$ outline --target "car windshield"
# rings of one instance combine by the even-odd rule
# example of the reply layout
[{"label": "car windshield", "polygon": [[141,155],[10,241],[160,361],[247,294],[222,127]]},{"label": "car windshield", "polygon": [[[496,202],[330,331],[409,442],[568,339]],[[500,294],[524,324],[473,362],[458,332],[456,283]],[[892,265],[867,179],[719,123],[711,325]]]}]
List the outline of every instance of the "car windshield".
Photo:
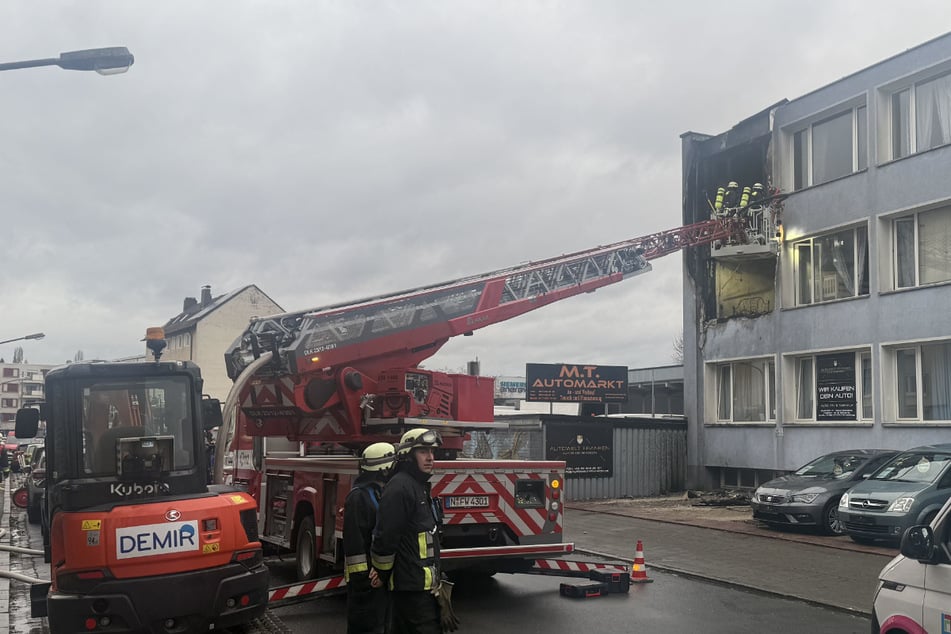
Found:
[{"label": "car windshield", "polygon": [[838,479],[843,479],[848,477],[858,468],[868,460],[869,456],[858,454],[829,454],[818,458],[798,469],[794,474],[798,476],[825,477],[832,477]]},{"label": "car windshield", "polygon": [[914,451],[901,454],[885,465],[873,474],[870,479],[875,480],[886,480],[908,482],[935,482],[951,462],[951,454],[940,453],[925,451]]}]

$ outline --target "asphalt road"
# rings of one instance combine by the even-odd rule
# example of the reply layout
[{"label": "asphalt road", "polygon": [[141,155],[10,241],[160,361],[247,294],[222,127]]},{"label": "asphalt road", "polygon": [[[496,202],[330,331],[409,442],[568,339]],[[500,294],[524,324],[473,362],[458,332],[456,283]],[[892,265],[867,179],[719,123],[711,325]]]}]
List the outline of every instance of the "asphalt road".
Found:
[{"label": "asphalt road", "polygon": [[[591,511],[573,505],[565,535],[580,549],[631,561],[637,540],[642,540],[648,572],[655,582],[633,590],[629,596],[611,596],[594,599],[570,599],[558,596],[559,583],[573,581],[561,578],[499,575],[481,585],[460,583],[454,596],[466,632],[569,632],[589,630],[597,622],[597,631],[630,631],[650,626],[655,631],[751,632],[756,631],[866,632],[877,575],[895,551],[881,548],[857,548],[846,538],[822,538],[760,529],[741,522],[714,528],[629,516],[631,509]],[[293,631],[344,632],[342,598],[336,597],[273,610]],[[29,619],[28,587],[20,582],[0,583],[0,624],[7,624],[11,633],[42,634],[47,631],[44,619]],[[27,525],[23,511],[11,508],[5,495],[3,521],[7,534],[2,543],[31,548],[42,548],[38,527]],[[42,560],[12,553],[7,555],[10,568],[28,576],[48,578],[48,570]]]}]

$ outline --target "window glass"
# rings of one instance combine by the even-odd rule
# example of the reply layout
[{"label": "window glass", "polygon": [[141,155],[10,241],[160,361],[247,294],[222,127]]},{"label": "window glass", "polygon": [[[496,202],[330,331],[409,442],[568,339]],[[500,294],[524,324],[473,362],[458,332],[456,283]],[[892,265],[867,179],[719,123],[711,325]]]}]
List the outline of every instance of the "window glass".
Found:
[{"label": "window glass", "polygon": [[896,355],[898,390],[898,417],[906,419],[918,418],[916,373],[916,355],[914,349],[901,349],[896,351]]},{"label": "window glass", "polygon": [[812,140],[813,184],[819,184],[852,173],[853,169],[852,152],[852,110],[828,120],[817,124],[812,127]]},{"label": "window glass", "polygon": [[856,110],[856,126],[857,140],[856,144],[857,158],[857,170],[861,171],[867,168],[868,155],[867,142],[868,135],[867,124],[867,108],[863,106]]},{"label": "window glass", "polygon": [[915,89],[916,139],[917,146],[915,150],[919,152],[951,142],[951,75],[946,75],[917,85]]},{"label": "window glass", "polygon": [[918,214],[919,225],[918,238],[919,276],[919,284],[926,284],[951,280],[951,208],[942,208]]},{"label": "window glass", "polygon": [[809,130],[803,130],[794,134],[793,140],[794,160],[794,189],[798,190],[804,188],[807,184],[804,178],[808,172],[808,158],[806,144],[806,136]]},{"label": "window glass", "polygon": [[871,354],[866,352],[861,354],[861,395],[862,401],[861,405],[862,419],[869,419],[873,418],[872,398],[872,381]]},{"label": "window glass", "polygon": [[915,217],[908,217],[895,220],[894,224],[896,259],[896,288],[902,288],[916,286],[915,243]]},{"label": "window glass", "polygon": [[867,230],[865,226],[805,240],[797,244],[797,300],[800,305],[852,297],[868,294],[869,290]]},{"label": "window glass", "polygon": [[951,343],[921,345],[921,375],[923,420],[930,421],[942,421],[951,420]]},{"label": "window glass", "polygon": [[718,420],[731,420],[731,374],[729,365],[719,366],[718,377]]},{"label": "window glass", "polygon": [[795,471],[794,475],[844,479],[848,478],[856,469],[865,464],[870,456],[859,454],[831,454],[819,457]]},{"label": "window glass", "polygon": [[815,387],[813,377],[813,362],[811,357],[803,358],[797,360],[798,365],[797,378],[797,418],[802,419],[813,419],[813,396]]},{"label": "window glass", "polygon": [[762,361],[733,363],[733,421],[745,422],[766,421],[766,416],[765,390],[766,384],[765,365]]},{"label": "window glass", "polygon": [[951,455],[926,451],[922,452],[913,451],[900,454],[872,475],[869,479],[876,480],[889,480],[905,482],[924,482],[928,483],[935,482],[951,462]]},{"label": "window glass", "polygon": [[910,113],[910,91],[906,89],[892,95],[892,158],[897,159],[910,154],[910,128],[911,124]]}]

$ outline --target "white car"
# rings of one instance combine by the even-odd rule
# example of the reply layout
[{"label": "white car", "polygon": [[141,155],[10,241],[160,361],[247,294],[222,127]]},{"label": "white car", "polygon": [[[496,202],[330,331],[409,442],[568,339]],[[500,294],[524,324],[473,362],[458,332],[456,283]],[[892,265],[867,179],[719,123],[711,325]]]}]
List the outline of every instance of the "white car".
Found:
[{"label": "white car", "polygon": [[901,553],[885,566],[879,576],[879,586],[874,598],[872,620],[872,631],[881,634],[939,634],[951,632],[951,500],[949,500],[930,524],[913,526],[905,531],[901,541]]}]

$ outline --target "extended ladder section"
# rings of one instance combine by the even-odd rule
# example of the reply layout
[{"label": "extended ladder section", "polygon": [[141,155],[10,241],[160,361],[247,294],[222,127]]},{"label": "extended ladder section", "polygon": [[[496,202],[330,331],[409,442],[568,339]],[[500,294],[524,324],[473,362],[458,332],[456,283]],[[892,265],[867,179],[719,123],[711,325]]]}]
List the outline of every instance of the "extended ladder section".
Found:
[{"label": "extended ladder section", "polygon": [[704,222],[539,261],[423,287],[318,308],[255,319],[226,354],[229,375],[232,379],[264,352],[272,352],[274,361],[258,375],[300,374],[346,365],[369,372],[396,366],[413,367],[436,352],[449,338],[504,321],[557,301],[606,286],[650,270],[649,260],[689,247],[718,241],[744,241],[742,221],[735,218],[716,218]]}]

